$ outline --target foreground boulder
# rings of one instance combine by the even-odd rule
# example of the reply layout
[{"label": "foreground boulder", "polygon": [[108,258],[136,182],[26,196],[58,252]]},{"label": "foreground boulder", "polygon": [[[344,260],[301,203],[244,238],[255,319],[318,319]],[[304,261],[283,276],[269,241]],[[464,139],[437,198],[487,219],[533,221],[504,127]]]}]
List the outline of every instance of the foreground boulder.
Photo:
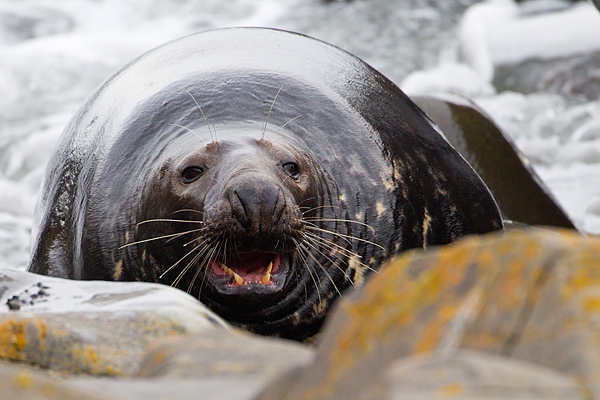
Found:
[{"label": "foreground boulder", "polygon": [[194,298],[179,290],[157,284],[66,280],[12,270],[0,270],[0,358],[5,360],[0,362],[0,400],[28,399],[196,399],[200,396],[206,400],[250,400],[277,376],[291,368],[305,365],[312,361],[314,349],[299,343],[262,337],[232,328]]},{"label": "foreground boulder", "polygon": [[160,338],[181,334],[197,333],[209,329],[228,329],[226,323],[196,300],[179,290],[158,284],[75,281],[54,278],[13,270],[0,270],[0,358],[36,365],[44,368],[74,373],[87,373],[101,375],[130,375],[136,372],[143,356],[150,345]]},{"label": "foreground boulder", "polygon": [[195,335],[179,335],[164,339],[145,358],[138,376],[118,377],[101,377],[93,375],[58,375],[52,371],[42,370],[28,366],[0,362],[0,400],[30,399],[141,400],[153,399],[202,400],[252,400],[268,384],[290,369],[304,366],[312,360],[314,351],[308,346],[289,341],[262,337],[244,332],[219,329],[210,329]]},{"label": "foreground boulder", "polygon": [[[392,364],[408,356],[429,354],[439,361],[454,357],[442,370],[451,375],[451,370],[458,368],[458,358],[465,359],[463,349],[479,350],[515,365],[512,377],[523,376],[522,369],[533,363],[564,373],[562,389],[586,396],[600,397],[600,349],[597,344],[600,337],[600,239],[583,237],[569,231],[556,232],[534,229],[527,231],[478,236],[432,251],[409,251],[392,261],[360,291],[342,301],[326,327],[313,365],[286,379],[290,386],[284,389],[277,384],[266,390],[261,399],[343,399],[400,398],[402,391],[393,382],[406,382],[406,375],[390,375]],[[462,388],[485,386],[484,375],[467,385],[459,380],[445,382],[457,398],[474,398]],[[429,390],[438,386],[442,373],[421,375],[421,381],[430,382]],[[489,398],[513,398],[509,395],[503,397],[488,387]],[[467,357],[473,365],[483,364],[472,357]],[[489,374],[499,373],[491,364]],[[527,394],[526,386],[521,388],[521,395]]]}]

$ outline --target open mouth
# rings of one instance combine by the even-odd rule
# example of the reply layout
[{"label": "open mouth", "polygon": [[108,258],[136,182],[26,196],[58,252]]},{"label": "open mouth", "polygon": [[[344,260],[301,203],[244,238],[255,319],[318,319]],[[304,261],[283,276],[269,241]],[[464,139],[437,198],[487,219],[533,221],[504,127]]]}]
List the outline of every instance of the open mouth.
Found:
[{"label": "open mouth", "polygon": [[238,254],[222,259],[212,261],[211,265],[212,271],[216,276],[221,278],[229,287],[250,286],[277,286],[279,279],[277,279],[283,270],[284,256],[280,254],[261,252],[251,252]]}]

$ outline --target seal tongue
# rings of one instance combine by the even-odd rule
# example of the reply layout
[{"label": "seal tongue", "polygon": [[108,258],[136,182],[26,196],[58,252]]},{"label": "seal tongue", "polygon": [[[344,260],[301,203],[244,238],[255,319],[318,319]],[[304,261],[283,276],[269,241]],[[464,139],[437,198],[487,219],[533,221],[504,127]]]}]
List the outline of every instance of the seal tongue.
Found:
[{"label": "seal tongue", "polygon": [[281,256],[277,254],[257,252],[238,254],[231,259],[226,260],[226,263],[213,261],[212,268],[214,273],[221,276],[226,275],[230,275],[234,277],[234,281],[237,286],[250,283],[261,283],[266,285],[272,283],[271,278],[271,274],[277,271],[281,262]]}]

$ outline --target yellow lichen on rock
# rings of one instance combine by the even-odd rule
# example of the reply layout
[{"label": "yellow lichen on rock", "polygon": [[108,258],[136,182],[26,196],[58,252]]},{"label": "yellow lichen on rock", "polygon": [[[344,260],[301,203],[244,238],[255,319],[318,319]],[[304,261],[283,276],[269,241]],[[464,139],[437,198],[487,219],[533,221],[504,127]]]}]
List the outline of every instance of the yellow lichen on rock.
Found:
[{"label": "yellow lichen on rock", "polygon": [[439,387],[439,392],[442,396],[443,397],[454,397],[460,395],[464,392],[464,385],[459,382],[455,382],[457,383],[453,383],[445,385],[440,388]]},{"label": "yellow lichen on rock", "polygon": [[28,343],[26,336],[26,322],[22,320],[8,319],[0,322],[0,358],[10,359],[16,361],[25,361],[25,356],[24,351]]},{"label": "yellow lichen on rock", "polygon": [[581,377],[582,381],[600,386],[600,325],[596,326],[600,316],[600,238],[588,238],[568,230],[552,231],[541,229],[526,230],[470,237],[450,245],[424,251],[416,250],[408,251],[389,262],[354,296],[342,299],[336,311],[327,324],[314,365],[296,382],[290,398],[341,399],[366,389],[365,382],[372,382],[392,360],[418,353],[445,352],[462,348],[481,350],[489,353],[515,357],[535,362]]},{"label": "yellow lichen on rock", "polygon": [[28,372],[26,371],[23,371],[16,373],[14,377],[13,378],[13,384],[17,387],[23,389],[29,389],[33,388],[34,384],[34,380],[33,376]]}]

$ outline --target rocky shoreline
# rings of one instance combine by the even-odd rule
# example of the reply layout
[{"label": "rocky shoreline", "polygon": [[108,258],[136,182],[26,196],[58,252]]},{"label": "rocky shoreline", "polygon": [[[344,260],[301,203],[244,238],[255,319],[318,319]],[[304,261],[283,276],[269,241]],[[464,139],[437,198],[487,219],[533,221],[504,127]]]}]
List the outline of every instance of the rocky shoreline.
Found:
[{"label": "rocky shoreline", "polygon": [[600,393],[600,353],[598,349],[600,305],[600,239],[570,232],[532,229],[471,237],[454,244],[424,251],[414,249],[392,260],[363,287],[344,297],[331,315],[315,347],[274,338],[260,337],[232,328],[186,293],[156,284],[68,281],[11,270],[0,270],[0,351],[1,399],[27,398],[36,399],[159,399],[163,398],[246,399],[515,399],[596,398]]}]

